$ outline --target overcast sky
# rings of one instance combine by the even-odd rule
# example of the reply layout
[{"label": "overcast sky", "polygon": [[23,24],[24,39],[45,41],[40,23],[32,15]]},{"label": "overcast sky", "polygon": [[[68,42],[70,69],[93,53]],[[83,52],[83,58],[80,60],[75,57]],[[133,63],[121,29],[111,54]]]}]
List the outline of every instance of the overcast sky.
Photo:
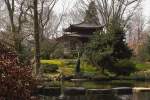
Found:
[{"label": "overcast sky", "polygon": [[143,12],[146,17],[150,17],[150,0],[145,0],[143,3]]},{"label": "overcast sky", "polygon": [[[62,6],[65,2],[65,6],[66,4],[68,8],[69,5],[69,9],[72,8],[72,7],[75,3],[77,0],[59,0],[59,1],[56,6],[55,9],[58,13],[61,13],[62,9]],[[146,17],[150,17],[150,0],[143,0],[143,4],[142,5],[143,9],[143,13],[145,16]]]}]

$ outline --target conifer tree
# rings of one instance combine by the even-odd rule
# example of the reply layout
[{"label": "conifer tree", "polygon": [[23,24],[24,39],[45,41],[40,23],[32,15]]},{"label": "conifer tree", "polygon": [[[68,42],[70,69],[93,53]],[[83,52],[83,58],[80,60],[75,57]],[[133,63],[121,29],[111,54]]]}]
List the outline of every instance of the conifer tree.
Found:
[{"label": "conifer tree", "polygon": [[104,70],[106,69],[108,71],[116,74],[117,75],[128,75],[136,70],[135,67],[135,66],[130,60],[130,59],[132,55],[132,50],[128,47],[126,42],[125,39],[125,34],[124,30],[121,26],[121,23],[119,23],[113,19],[109,25],[107,32],[96,32],[89,43],[87,44],[86,53],[87,56],[94,66],[100,67],[102,70],[103,74],[106,74]]},{"label": "conifer tree", "polygon": [[94,1],[90,1],[92,2],[89,4],[88,10],[86,10],[86,15],[84,19],[84,22],[92,24],[99,24],[99,20],[97,14],[98,16],[96,6]]}]

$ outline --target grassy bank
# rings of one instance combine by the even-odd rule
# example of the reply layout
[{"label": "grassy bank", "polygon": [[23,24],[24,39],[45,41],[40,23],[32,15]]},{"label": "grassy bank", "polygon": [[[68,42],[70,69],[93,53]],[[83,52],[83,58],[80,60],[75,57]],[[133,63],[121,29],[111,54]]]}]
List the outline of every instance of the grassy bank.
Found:
[{"label": "grassy bank", "polygon": [[[63,73],[66,76],[71,76],[75,74],[75,72],[76,60],[74,59],[55,59],[53,60],[41,60],[41,64],[54,64],[58,65],[60,71],[61,69]],[[135,62],[136,66],[136,67],[138,70],[138,71],[134,73],[129,76],[126,77],[122,76],[119,78],[117,79],[128,79],[143,80],[148,79],[146,80],[150,79],[150,75],[149,77],[150,71],[150,63],[148,62]],[[107,79],[109,78],[101,74],[101,72],[96,68],[90,64],[84,61],[81,61],[81,72],[88,77],[98,79]],[[58,72],[54,73],[49,73],[46,75],[50,76],[55,76],[60,73]]]}]

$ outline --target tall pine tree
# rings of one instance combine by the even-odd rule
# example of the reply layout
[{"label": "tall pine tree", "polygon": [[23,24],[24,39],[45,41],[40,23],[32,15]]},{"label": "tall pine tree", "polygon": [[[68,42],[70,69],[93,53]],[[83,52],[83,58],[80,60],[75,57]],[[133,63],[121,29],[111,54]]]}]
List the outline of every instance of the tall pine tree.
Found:
[{"label": "tall pine tree", "polygon": [[86,10],[86,14],[84,20],[85,23],[94,24],[99,25],[100,24],[99,21],[97,11],[96,6],[94,1],[91,1],[89,5],[88,10]]},{"label": "tall pine tree", "polygon": [[109,29],[108,30],[110,34],[111,32],[112,36],[112,43],[113,51],[112,56],[113,56],[115,60],[128,59],[130,59],[132,55],[132,51],[128,46],[126,42],[125,33],[125,32],[121,24],[121,23],[118,22],[114,19],[116,18],[114,18],[109,25]]},{"label": "tall pine tree", "polygon": [[87,56],[92,63],[96,66],[101,68],[103,73],[105,74],[104,71],[105,68],[107,71],[115,73],[117,75],[128,75],[133,72],[135,71],[135,66],[130,60],[130,59],[132,55],[132,50],[128,47],[126,42],[125,39],[125,32],[123,28],[121,27],[121,23],[120,23],[114,19],[113,19],[109,25],[107,29],[107,32],[97,32],[93,37],[90,42],[87,46],[86,51]]}]

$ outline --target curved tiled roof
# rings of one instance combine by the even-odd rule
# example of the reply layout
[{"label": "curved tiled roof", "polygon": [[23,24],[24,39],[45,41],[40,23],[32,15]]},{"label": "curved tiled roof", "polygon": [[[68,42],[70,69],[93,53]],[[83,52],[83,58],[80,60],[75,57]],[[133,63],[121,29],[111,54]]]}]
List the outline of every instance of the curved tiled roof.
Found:
[{"label": "curved tiled roof", "polygon": [[93,30],[93,31],[98,30],[102,30],[104,26],[100,25],[96,25],[95,23],[91,23],[84,22],[77,24],[73,24],[68,27],[69,28],[64,29],[64,32],[76,32],[80,31]]}]

